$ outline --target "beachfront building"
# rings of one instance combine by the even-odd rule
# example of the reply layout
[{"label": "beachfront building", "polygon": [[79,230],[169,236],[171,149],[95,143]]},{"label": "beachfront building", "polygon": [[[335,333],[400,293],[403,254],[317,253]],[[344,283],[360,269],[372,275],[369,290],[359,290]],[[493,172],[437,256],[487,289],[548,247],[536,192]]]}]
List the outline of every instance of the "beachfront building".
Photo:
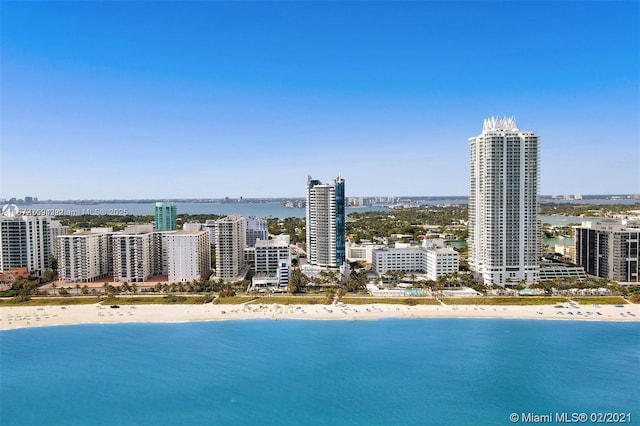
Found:
[{"label": "beachfront building", "polygon": [[373,270],[380,275],[390,272],[421,273],[425,270],[425,251],[422,247],[414,246],[415,247],[387,248],[389,247],[373,250]]},{"label": "beachfront building", "polygon": [[289,246],[290,240],[289,235],[277,235],[274,239],[268,240],[257,240],[255,248],[255,276],[256,280],[268,278],[275,279],[275,283],[279,286],[286,287],[289,281],[291,262],[291,251]]},{"label": "beachfront building", "polygon": [[414,273],[425,274],[427,279],[431,280],[435,280],[439,277],[459,272],[459,255],[455,250],[442,246],[408,246],[406,247],[384,248],[373,250],[373,270],[379,275],[383,275],[389,272],[403,272],[409,274]]},{"label": "beachfront building", "polygon": [[549,281],[553,281],[559,279],[576,280],[581,281],[586,278],[586,273],[584,267],[577,265],[571,265],[547,259],[544,259],[541,264],[540,271],[540,282]]},{"label": "beachfront building", "polygon": [[307,232],[306,237],[308,262],[312,265],[327,267],[340,267],[345,261],[345,202],[344,179],[337,177],[332,184],[323,184],[318,180],[314,180],[309,175],[306,190],[306,224]]},{"label": "beachfront building", "polygon": [[640,281],[640,249],[639,245],[640,237],[640,227],[632,226],[627,223],[608,220],[596,222],[584,222],[579,226],[575,227],[575,262],[583,266],[587,274],[619,282],[619,283],[637,285]]},{"label": "beachfront building", "polygon": [[46,270],[50,269],[51,235],[50,228],[51,218],[44,216],[8,216],[0,216],[0,272],[8,272],[17,268],[27,268],[28,272],[41,277]]},{"label": "beachfront building", "polygon": [[111,274],[113,256],[112,249],[112,228],[93,228],[89,231],[78,231],[72,234],[57,236],[59,249],[58,270],[59,278],[67,282],[89,282],[106,277]]},{"label": "beachfront building", "polygon": [[57,237],[60,235],[67,235],[69,227],[64,225],[58,220],[50,220],[50,231],[51,253],[52,257],[58,258],[58,250]]},{"label": "beachfront building", "polygon": [[224,280],[232,280],[238,278],[245,269],[244,255],[246,232],[245,227],[246,223],[244,218],[236,214],[220,219],[216,221],[216,276]]},{"label": "beachfront building", "polygon": [[453,274],[459,272],[459,254],[454,249],[446,247],[438,247],[425,249],[425,272],[428,279],[436,281],[438,277]]},{"label": "beachfront building", "polygon": [[255,247],[257,240],[267,240],[268,238],[267,222],[265,218],[255,217],[249,217],[245,219],[246,223],[245,225],[246,233],[246,247]]},{"label": "beachfront building", "polygon": [[155,259],[158,254],[157,240],[153,233],[153,227],[150,225],[134,225],[128,227],[123,231],[112,235],[113,267],[113,277],[114,281],[131,283],[136,282],[146,282],[151,276],[161,273],[156,268],[158,263]]},{"label": "beachfront building", "polygon": [[177,229],[177,208],[175,203],[165,202],[156,202],[155,207],[155,230],[160,231],[171,231]]},{"label": "beachfront building", "polygon": [[540,246],[540,224],[537,216],[538,210],[539,175],[539,137],[531,131],[519,131],[514,118],[492,118],[484,120],[483,133],[469,139],[471,156],[470,167],[471,184],[469,203],[469,264],[474,275],[485,283],[506,286],[516,285],[521,282],[529,284],[539,282]]},{"label": "beachfront building", "polygon": [[384,245],[372,243],[361,243],[359,244],[348,242],[346,244],[346,257],[348,261],[364,261],[368,263],[373,263],[373,250],[383,248]]},{"label": "beachfront building", "polygon": [[195,231],[183,231],[172,232],[165,235],[167,246],[168,282],[187,282],[195,280],[207,279],[210,275],[211,263],[211,256],[209,234],[207,230]]}]

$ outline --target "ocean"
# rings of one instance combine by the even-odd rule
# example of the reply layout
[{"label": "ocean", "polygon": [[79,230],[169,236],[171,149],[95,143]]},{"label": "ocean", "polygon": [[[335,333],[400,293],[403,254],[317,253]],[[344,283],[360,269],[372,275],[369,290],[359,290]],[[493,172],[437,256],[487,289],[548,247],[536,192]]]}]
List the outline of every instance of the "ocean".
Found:
[{"label": "ocean", "polygon": [[0,331],[0,425],[426,425],[485,425],[510,424],[510,414],[628,412],[634,421],[640,414],[640,336],[638,323],[489,319],[394,319],[374,321],[352,321],[256,320],[161,324],[82,325]]}]

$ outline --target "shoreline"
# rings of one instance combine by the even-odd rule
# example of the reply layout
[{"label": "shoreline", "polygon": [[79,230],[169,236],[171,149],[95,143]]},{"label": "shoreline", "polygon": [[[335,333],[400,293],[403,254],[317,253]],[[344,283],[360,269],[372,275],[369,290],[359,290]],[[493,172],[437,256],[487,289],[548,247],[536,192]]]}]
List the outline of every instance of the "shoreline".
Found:
[{"label": "shoreline", "polygon": [[265,319],[272,320],[334,320],[352,321],[375,320],[392,318],[399,319],[462,318],[562,320],[628,322],[640,322],[640,304],[627,304],[621,307],[613,305],[579,305],[557,308],[553,305],[420,305],[413,306],[389,304],[349,305],[286,305],[274,304],[250,305],[246,304],[226,305],[203,304],[199,305],[122,305],[117,309],[99,304],[84,305],[46,306],[0,306],[0,331],[26,328],[65,325],[131,323],[168,323]]}]

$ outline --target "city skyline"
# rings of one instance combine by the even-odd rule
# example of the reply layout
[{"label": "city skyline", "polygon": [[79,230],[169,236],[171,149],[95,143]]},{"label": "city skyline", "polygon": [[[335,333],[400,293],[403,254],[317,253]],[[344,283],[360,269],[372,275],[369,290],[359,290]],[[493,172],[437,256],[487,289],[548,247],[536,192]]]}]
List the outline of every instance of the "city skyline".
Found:
[{"label": "city skyline", "polygon": [[302,197],[304,176],[343,176],[350,182],[347,196],[384,194],[469,195],[469,135],[480,133],[479,122],[490,116],[515,116],[520,127],[541,135],[540,194],[640,194],[639,52],[639,3],[502,3],[217,3],[3,3],[0,47],[2,55],[1,92],[0,199],[33,195],[43,199],[137,199]]}]

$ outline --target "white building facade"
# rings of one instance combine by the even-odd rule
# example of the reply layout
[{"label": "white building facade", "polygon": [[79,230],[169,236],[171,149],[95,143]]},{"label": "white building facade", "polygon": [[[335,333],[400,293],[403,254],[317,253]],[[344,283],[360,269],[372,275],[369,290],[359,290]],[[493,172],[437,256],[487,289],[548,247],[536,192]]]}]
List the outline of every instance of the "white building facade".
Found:
[{"label": "white building facade", "polygon": [[81,231],[68,235],[57,236],[59,253],[58,266],[59,278],[67,282],[89,282],[104,278],[112,273],[112,242],[111,238],[112,232],[111,228],[94,228],[90,231]]},{"label": "white building facade", "polygon": [[373,268],[377,274],[382,275],[388,272],[423,273],[431,280],[436,280],[438,277],[459,272],[459,256],[457,252],[451,248],[437,247],[419,247],[413,246],[411,247],[373,249]]},{"label": "white building facade", "polygon": [[154,237],[152,233],[117,233],[112,236],[113,256],[113,277],[114,281],[131,283],[136,282],[144,282],[150,277],[158,273],[154,268],[154,264],[153,260],[157,253],[157,249]]},{"label": "white building facade", "polygon": [[7,272],[14,268],[26,267],[30,273],[42,276],[46,270],[50,268],[51,238],[51,233],[50,229],[51,219],[45,216],[0,216],[0,271]]},{"label": "white building facade", "polygon": [[256,278],[265,277],[276,278],[278,285],[283,286],[287,286],[289,281],[291,262],[291,251],[289,245],[289,236],[285,235],[280,235],[271,240],[257,240],[255,248],[255,268]]},{"label": "white building facade", "polygon": [[469,205],[469,260],[471,271],[486,284],[495,284],[503,286],[516,285],[521,282],[529,284],[539,282],[540,246],[541,231],[538,217],[539,167],[539,137],[531,131],[519,131],[514,118],[491,118],[485,120],[482,134],[469,139],[471,157],[470,171],[471,179]]},{"label": "white building facade", "polygon": [[58,220],[51,220],[50,227],[51,254],[52,257],[58,258],[58,250],[57,237],[60,235],[67,235],[69,227],[64,225]]},{"label": "white building facade", "polygon": [[204,230],[200,231],[180,231],[165,234],[167,244],[168,282],[186,282],[208,278],[210,273],[211,257],[211,251],[208,231]]},{"label": "white building facade", "polygon": [[312,265],[327,267],[340,267],[346,259],[345,246],[345,211],[344,180],[340,177],[336,178],[333,184],[323,184],[318,180],[314,180],[309,175],[306,191],[306,224],[307,230],[306,237],[308,262]]},{"label": "white building facade", "polygon": [[238,215],[232,215],[216,221],[216,277],[226,280],[231,280],[237,278],[244,269],[244,254],[246,233],[245,226],[246,223],[244,218]]}]

